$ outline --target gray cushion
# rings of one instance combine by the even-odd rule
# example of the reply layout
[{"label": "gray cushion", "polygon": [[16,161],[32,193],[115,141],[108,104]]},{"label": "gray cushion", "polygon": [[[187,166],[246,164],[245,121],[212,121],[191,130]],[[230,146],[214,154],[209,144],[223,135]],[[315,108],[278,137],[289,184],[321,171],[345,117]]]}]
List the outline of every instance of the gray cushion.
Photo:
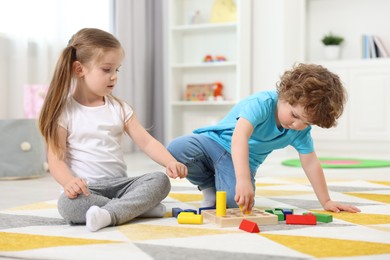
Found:
[{"label": "gray cushion", "polygon": [[44,141],[38,129],[37,123],[36,119],[13,119],[11,120],[0,120],[0,179],[7,179],[33,177],[45,174],[46,150]]}]

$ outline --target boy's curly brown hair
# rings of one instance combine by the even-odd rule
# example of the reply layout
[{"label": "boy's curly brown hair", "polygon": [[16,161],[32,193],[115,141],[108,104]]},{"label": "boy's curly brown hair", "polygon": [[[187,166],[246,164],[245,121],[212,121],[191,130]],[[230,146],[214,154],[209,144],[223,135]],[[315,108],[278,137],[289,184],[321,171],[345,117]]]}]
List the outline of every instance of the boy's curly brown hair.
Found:
[{"label": "boy's curly brown hair", "polygon": [[287,71],[281,76],[281,80],[277,85],[277,91],[280,99],[285,101],[292,105],[300,105],[304,107],[305,114],[310,124],[316,125],[323,128],[329,128],[337,125],[337,120],[342,114],[347,97],[346,91],[338,76],[320,65],[308,64],[297,64],[292,69]]}]

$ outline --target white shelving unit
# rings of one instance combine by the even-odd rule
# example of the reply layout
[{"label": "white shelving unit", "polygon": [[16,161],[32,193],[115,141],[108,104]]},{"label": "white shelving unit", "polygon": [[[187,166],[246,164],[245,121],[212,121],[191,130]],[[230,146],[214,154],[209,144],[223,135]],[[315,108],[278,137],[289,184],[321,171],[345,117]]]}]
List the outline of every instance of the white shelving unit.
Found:
[{"label": "white shelving unit", "polygon": [[[390,36],[388,32],[390,1],[379,0],[305,0],[305,52],[306,61],[320,64],[339,75],[349,93],[346,108],[336,128],[326,129],[315,128],[312,135],[320,149],[354,150],[367,151],[390,151],[390,58],[363,59],[363,34],[371,34],[379,36],[387,49],[390,50]],[[320,39],[329,32],[345,37],[340,60],[329,61],[323,60],[323,46]]]},{"label": "white shelving unit", "polygon": [[[235,22],[215,23],[210,22],[211,12],[216,0],[170,0],[168,15],[169,19],[168,60],[168,109],[166,138],[167,142],[183,134],[189,134],[196,128],[216,123],[226,115],[230,108],[242,98],[250,94],[250,56],[251,0],[236,0],[237,18]],[[223,85],[223,101],[184,101],[184,93],[188,84],[208,84],[220,81]],[[225,62],[202,62],[206,55],[227,57]],[[198,10],[199,14],[195,23],[190,23],[190,16]]]},{"label": "white shelving unit", "polygon": [[[380,37],[386,48],[390,52],[390,36],[388,28],[390,21],[390,0],[278,0],[272,1],[260,0],[253,2],[254,26],[253,71],[257,71],[253,79],[255,91],[261,91],[271,88],[285,69],[289,69],[296,62],[303,62],[320,64],[338,74],[343,82],[348,92],[348,99],[345,111],[336,128],[328,129],[314,128],[312,132],[317,150],[336,151],[390,151],[390,58],[363,59],[363,34],[373,34]],[[342,47],[341,59],[332,61],[324,61],[322,37],[329,32],[343,36],[344,40]],[[264,34],[267,40],[264,42]]]}]

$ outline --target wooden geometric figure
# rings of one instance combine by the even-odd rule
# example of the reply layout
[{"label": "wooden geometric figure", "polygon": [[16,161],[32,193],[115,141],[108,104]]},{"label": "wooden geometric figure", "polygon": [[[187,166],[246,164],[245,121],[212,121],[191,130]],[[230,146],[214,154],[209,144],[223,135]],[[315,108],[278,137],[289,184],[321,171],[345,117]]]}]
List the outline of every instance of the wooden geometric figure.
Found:
[{"label": "wooden geometric figure", "polygon": [[239,227],[239,229],[252,233],[259,233],[260,231],[258,225],[254,222],[244,219],[243,219]]},{"label": "wooden geometric figure", "polygon": [[311,225],[316,225],[316,216],[313,215],[309,213],[305,215],[297,215],[289,214],[285,215],[286,217],[286,224],[292,224]]},{"label": "wooden geometric figure", "polygon": [[285,216],[281,210],[269,209],[264,210],[267,212],[275,215],[278,216],[278,221],[283,221],[285,220]]},{"label": "wooden geometric figure", "polygon": [[202,224],[203,222],[203,216],[201,215],[195,214],[192,212],[182,212],[178,215],[177,220],[179,224]]},{"label": "wooden geometric figure", "polygon": [[202,213],[204,219],[221,227],[238,227],[244,218],[245,219],[254,222],[259,225],[273,225],[278,224],[278,216],[263,211],[259,209],[253,208],[251,214],[243,214],[239,208],[232,208],[226,210],[226,216],[216,216],[216,210],[203,210]]},{"label": "wooden geometric figure", "polygon": [[328,223],[333,221],[333,216],[329,214],[314,213],[310,212],[311,213],[303,213],[303,215],[311,214],[315,216],[316,216],[316,220],[319,222]]},{"label": "wooden geometric figure", "polygon": [[225,216],[226,214],[226,191],[217,191],[216,194],[216,215],[219,216]]}]

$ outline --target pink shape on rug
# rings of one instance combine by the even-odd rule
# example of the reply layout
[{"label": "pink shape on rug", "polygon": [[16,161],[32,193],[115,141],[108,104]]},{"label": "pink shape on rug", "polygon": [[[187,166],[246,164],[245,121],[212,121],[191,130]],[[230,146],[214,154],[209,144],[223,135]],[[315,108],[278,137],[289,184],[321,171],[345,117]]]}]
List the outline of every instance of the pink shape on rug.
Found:
[{"label": "pink shape on rug", "polygon": [[322,164],[339,165],[354,165],[359,164],[362,162],[358,160],[320,160],[321,165]]}]

